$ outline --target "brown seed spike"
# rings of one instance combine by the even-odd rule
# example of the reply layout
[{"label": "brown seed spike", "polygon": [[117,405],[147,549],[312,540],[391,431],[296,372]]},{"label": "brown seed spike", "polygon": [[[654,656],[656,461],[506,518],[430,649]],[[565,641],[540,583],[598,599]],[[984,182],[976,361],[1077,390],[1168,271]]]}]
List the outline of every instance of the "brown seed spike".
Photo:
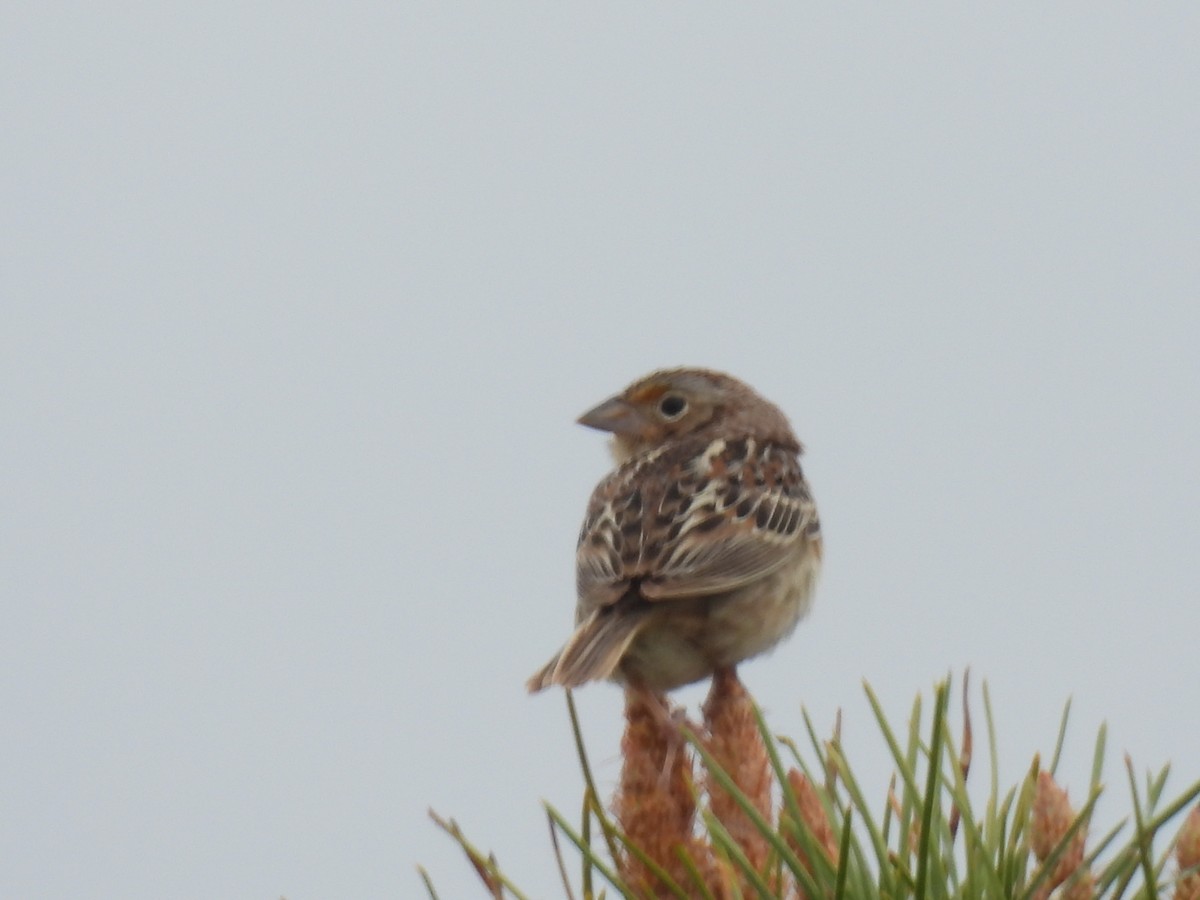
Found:
[{"label": "brown seed spike", "polygon": [[[1069,829],[1076,815],[1070,806],[1066,792],[1056,784],[1049,772],[1042,770],[1038,775],[1031,812],[1030,837],[1031,846],[1038,860],[1044,862]],[[1053,872],[1034,895],[1034,900],[1046,900],[1052,890],[1062,884],[1080,868],[1083,858],[1087,826],[1077,830],[1069,845],[1059,858]],[[1084,890],[1084,884],[1091,884],[1090,873],[1080,871],[1069,890]]]},{"label": "brown seed spike", "polygon": [[[839,854],[837,840],[816,788],[808,777],[793,768],[788,773],[787,777],[789,786],[796,798],[801,818],[811,833],[818,847],[822,850],[829,861],[836,867]],[[814,867],[805,850],[802,842],[789,832],[787,841],[810,875],[815,875]]]},{"label": "brown seed spike", "polygon": [[[1177,863],[1181,872],[1200,865],[1200,804],[1187,816],[1176,838],[1175,854]],[[1177,882],[1172,900],[1200,900],[1200,872],[1192,872],[1181,877]]]},{"label": "brown seed spike", "polygon": [[[728,774],[738,788],[750,801],[763,819],[770,821],[772,805],[770,761],[757,724],[752,700],[732,669],[721,669],[714,674],[710,692],[703,706],[709,751],[718,765]],[[769,855],[769,844],[754,822],[710,772],[706,782],[712,812],[722,823],[756,869],[763,872]],[[747,896],[754,894],[751,885],[745,884],[742,889]]]},{"label": "brown seed spike", "polygon": [[[626,727],[622,742],[623,767],[614,803],[614,812],[628,839],[681,886],[690,884],[690,877],[678,854],[681,849],[687,852],[703,872],[711,868],[710,850],[693,835],[696,806],[693,790],[693,771],[691,757],[673,719],[673,713],[665,697],[636,688],[626,692]],[[657,897],[673,896],[665,884],[633,854],[627,854],[618,862],[622,877],[635,889],[638,896]]]}]

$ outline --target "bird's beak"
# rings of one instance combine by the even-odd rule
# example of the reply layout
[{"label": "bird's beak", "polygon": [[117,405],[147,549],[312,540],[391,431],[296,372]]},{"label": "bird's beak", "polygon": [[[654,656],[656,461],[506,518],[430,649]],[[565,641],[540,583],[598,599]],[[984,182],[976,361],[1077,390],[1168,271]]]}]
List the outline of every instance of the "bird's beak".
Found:
[{"label": "bird's beak", "polygon": [[631,434],[639,432],[645,424],[638,410],[620,397],[612,397],[578,417],[578,423],[591,428],[616,434]]}]

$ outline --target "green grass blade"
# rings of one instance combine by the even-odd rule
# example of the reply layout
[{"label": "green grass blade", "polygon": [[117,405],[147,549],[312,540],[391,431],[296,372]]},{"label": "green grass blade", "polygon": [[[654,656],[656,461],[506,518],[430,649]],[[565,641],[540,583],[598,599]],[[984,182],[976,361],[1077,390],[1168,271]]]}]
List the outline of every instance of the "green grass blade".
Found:
[{"label": "green grass blade", "polygon": [[1150,843],[1152,836],[1146,829],[1137,788],[1137,781],[1131,757],[1126,755],[1125,759],[1133,802],[1136,847],[1139,861],[1145,881],[1144,889],[1148,898],[1153,898],[1156,881],[1153,862],[1150,855]]},{"label": "green grass blade", "polygon": [[[583,799],[581,813],[581,838],[587,846],[591,847],[591,832],[592,798],[590,792],[585,790],[585,795]],[[590,861],[590,855],[581,855],[581,863],[582,867],[581,878],[582,888],[585,898],[590,898],[594,896],[592,872],[593,868]]]},{"label": "green grass blade", "polygon": [[613,836],[617,830],[607,817],[598,793],[584,742],[580,723],[572,692],[569,688],[564,691],[566,699],[572,731],[578,757],[593,811],[599,823],[612,860],[615,862],[618,858]]},{"label": "green grass blade", "polygon": [[1099,787],[1101,780],[1106,747],[1107,731],[1106,723],[1102,722],[1099,728],[1093,758],[1089,790],[1093,794]]},{"label": "green grass blade", "polygon": [[575,832],[565,818],[548,803],[545,808],[557,827],[580,852],[589,858],[592,865],[625,900],[639,900],[636,896],[624,883],[622,879],[597,856],[591,846],[583,840],[581,836]]},{"label": "green grass blade", "polygon": [[[995,896],[1004,896],[1002,875],[997,867],[992,864],[992,858],[986,851],[985,837],[974,817],[966,787],[960,759],[954,750],[947,726],[945,740],[951,758],[950,773],[942,777],[959,811],[964,846],[966,890],[966,896],[981,896],[979,889],[973,890],[973,881],[978,875],[986,879],[988,890]],[[947,855],[952,858],[953,846],[951,842]]]},{"label": "green grass blade", "polygon": [[[1128,822],[1128,819],[1122,819],[1117,825],[1112,828],[1100,839],[1089,853],[1085,856],[1084,865],[1090,869],[1094,867],[1098,859],[1105,852]],[[1097,887],[1099,887],[1099,876],[1097,876]],[[1101,893],[1098,889],[1097,894]]]},{"label": "green grass blade", "polygon": [[431,900],[439,900],[439,897],[434,887],[431,879],[427,871],[421,866],[417,866],[418,871]]},{"label": "green grass blade", "polygon": [[1020,788],[1010,821],[1010,832],[1005,863],[1006,886],[1009,892],[1006,896],[1012,896],[1012,892],[1024,881],[1029,857],[1026,835],[1040,762],[1036,756]]},{"label": "green grass blade", "polygon": [[1072,704],[1072,700],[1069,696],[1065,704],[1049,769],[1051,776],[1055,776],[1065,740],[1069,716]]},{"label": "green grass blade", "polygon": [[427,812],[436,825],[457,842],[483,880],[493,879],[511,893],[518,900],[529,900],[499,868],[493,857],[486,855],[470,842],[453,819],[447,820],[443,819],[431,809]]},{"label": "green grass blade", "polygon": [[738,867],[757,893],[761,900],[778,900],[761,875],[751,863],[741,848],[716,816],[706,810],[704,819],[709,835],[721,849]]},{"label": "green grass blade", "polygon": [[1162,795],[1170,770],[1170,764],[1168,763],[1163,767],[1158,776],[1152,778],[1148,776],[1147,797],[1147,811],[1150,812],[1156,807]]},{"label": "green grass blade", "polygon": [[877,858],[881,892],[888,894],[895,894],[895,887],[888,849],[883,842],[881,833],[870,815],[870,809],[860,787],[839,747],[833,747],[831,751],[831,759],[837,767],[838,774],[851,800],[853,807],[857,809],[861,816]]},{"label": "green grass blade", "polygon": [[565,862],[563,858],[553,818],[547,815],[548,827],[554,856],[567,900],[575,900],[574,893],[567,874]]},{"label": "green grass blade", "polygon": [[1200,780],[1193,784],[1180,796],[1152,819],[1148,826],[1152,832],[1155,831],[1189,805],[1200,796]]},{"label": "green grass blade", "polygon": [[[768,729],[759,707],[754,705],[753,710],[760,734],[777,781],[781,788],[783,807],[786,818],[781,818],[781,830],[790,826],[810,859],[823,860],[824,855],[809,827],[804,821],[797,799],[792,789],[775,741]],[[820,892],[811,875],[797,858],[797,868],[780,854],[780,859],[808,895],[815,896]]]},{"label": "green grass blade", "polygon": [[850,868],[849,861],[849,854],[851,842],[853,815],[853,808],[848,806],[844,815],[839,846],[839,863],[834,896],[835,900],[844,900],[848,873]]},{"label": "green grass blade", "polygon": [[999,798],[999,764],[997,748],[997,736],[988,683],[985,678],[982,684],[982,689],[989,749],[990,775],[990,797]]},{"label": "green grass blade", "polygon": [[[822,770],[826,770],[828,765],[824,741],[818,737],[815,727],[807,710],[802,708],[802,719],[819,766]],[[793,743],[793,749],[799,762],[800,754]]]},{"label": "green grass blade", "polygon": [[941,683],[935,689],[933,723],[926,784],[926,792],[922,806],[921,832],[919,836],[915,896],[916,900],[926,900],[930,863],[930,852],[934,819],[934,809],[937,804],[938,794],[939,772],[942,756],[942,741],[944,717],[949,694],[947,685]]},{"label": "green grass blade", "polygon": [[918,796],[918,790],[908,758],[901,748],[882,708],[880,701],[869,684],[864,681],[863,688],[880,730],[892,754],[905,787],[911,796]]},{"label": "green grass blade", "polygon": [[691,855],[684,849],[680,847],[678,857],[687,870],[693,885],[700,893],[701,900],[716,900],[709,887],[705,884],[703,875]]}]

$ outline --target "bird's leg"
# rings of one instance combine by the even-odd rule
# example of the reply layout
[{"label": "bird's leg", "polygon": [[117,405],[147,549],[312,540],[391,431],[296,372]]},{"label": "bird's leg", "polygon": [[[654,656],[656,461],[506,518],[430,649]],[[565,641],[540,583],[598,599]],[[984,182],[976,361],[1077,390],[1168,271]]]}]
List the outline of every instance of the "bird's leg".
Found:
[{"label": "bird's leg", "polygon": [[666,731],[678,730],[683,712],[681,708],[672,708],[672,704],[665,694],[657,693],[641,685],[634,685],[629,688],[629,692],[637,696],[635,701],[627,699],[627,703],[634,702],[643,704],[659,725]]},{"label": "bird's leg", "polygon": [[703,730],[697,733],[702,734],[707,746],[711,747],[714,742],[719,743],[726,738],[729,722],[728,710],[749,696],[739,680],[735,665],[715,669],[711,679],[710,691],[701,706],[703,718]]},{"label": "bird's leg", "polygon": [[711,712],[719,708],[720,704],[730,696],[738,692],[744,692],[737,675],[736,665],[721,667],[714,670],[709,693],[702,706],[706,725],[709,720]]},{"label": "bird's leg", "polygon": [[690,723],[683,707],[675,707],[667,697],[640,684],[630,684],[625,692],[625,717],[627,722],[623,747],[626,764],[629,763],[631,751],[642,757],[653,756],[659,769],[658,788],[663,792],[681,766],[692,769],[687,756],[683,729],[686,725],[699,734],[698,727]]}]

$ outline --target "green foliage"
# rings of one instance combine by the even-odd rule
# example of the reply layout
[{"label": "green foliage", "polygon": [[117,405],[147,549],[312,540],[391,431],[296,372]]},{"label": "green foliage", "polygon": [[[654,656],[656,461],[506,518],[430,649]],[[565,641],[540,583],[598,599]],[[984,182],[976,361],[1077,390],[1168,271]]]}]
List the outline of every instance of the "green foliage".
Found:
[{"label": "green foliage", "polygon": [[[683,734],[704,766],[740,806],[769,845],[772,855],[765,872],[756,870],[720,821],[708,812],[700,824],[718,862],[736,875],[733,894],[770,900],[786,895],[777,885],[796,884],[807,897],[900,900],[1032,900],[1046,896],[1056,868],[1084,831],[1089,848],[1083,860],[1094,887],[1085,894],[1108,900],[1168,897],[1176,874],[1167,870],[1172,840],[1163,841],[1163,827],[1200,796],[1200,781],[1164,803],[1169,765],[1140,784],[1127,757],[1131,815],[1100,834],[1090,820],[1104,788],[1100,783],[1107,733],[1102,725],[1096,740],[1089,791],[1069,827],[1040,862],[1031,851],[1032,812],[1041,764],[1036,757],[1020,784],[1000,789],[994,721],[986,683],[983,692],[990,763],[988,795],[980,807],[973,806],[967,788],[973,744],[970,713],[964,698],[964,733],[957,743],[947,723],[950,686],[945,682],[935,685],[931,721],[924,723],[921,697],[917,696],[905,726],[898,730],[888,720],[875,693],[865,685],[867,698],[896,768],[889,796],[874,804],[863,794],[837,730],[831,740],[821,741],[805,712],[808,747],[803,753],[794,740],[770,735],[759,714],[758,723],[782,802],[778,821],[768,821],[710,756],[703,742],[685,729]],[[620,831],[597,792],[570,693],[567,698],[585,786],[578,828],[553,806],[546,806],[554,854],[567,898],[639,897],[621,876],[621,860],[634,856],[661,879],[664,896],[721,900],[729,889],[706,884],[696,860],[685,860],[692,883],[679,886]],[[493,898],[524,897],[493,859],[470,844],[454,822],[431,816],[460,844]],[[803,773],[815,787],[838,850],[835,861],[809,826],[788,777],[789,769]],[[1067,703],[1048,771],[1054,773],[1061,755],[1070,707]],[[578,878],[573,888],[562,846],[569,846],[577,857]],[[420,872],[430,898],[438,897],[427,873]],[[1069,879],[1058,892],[1069,891],[1076,881]]]}]

